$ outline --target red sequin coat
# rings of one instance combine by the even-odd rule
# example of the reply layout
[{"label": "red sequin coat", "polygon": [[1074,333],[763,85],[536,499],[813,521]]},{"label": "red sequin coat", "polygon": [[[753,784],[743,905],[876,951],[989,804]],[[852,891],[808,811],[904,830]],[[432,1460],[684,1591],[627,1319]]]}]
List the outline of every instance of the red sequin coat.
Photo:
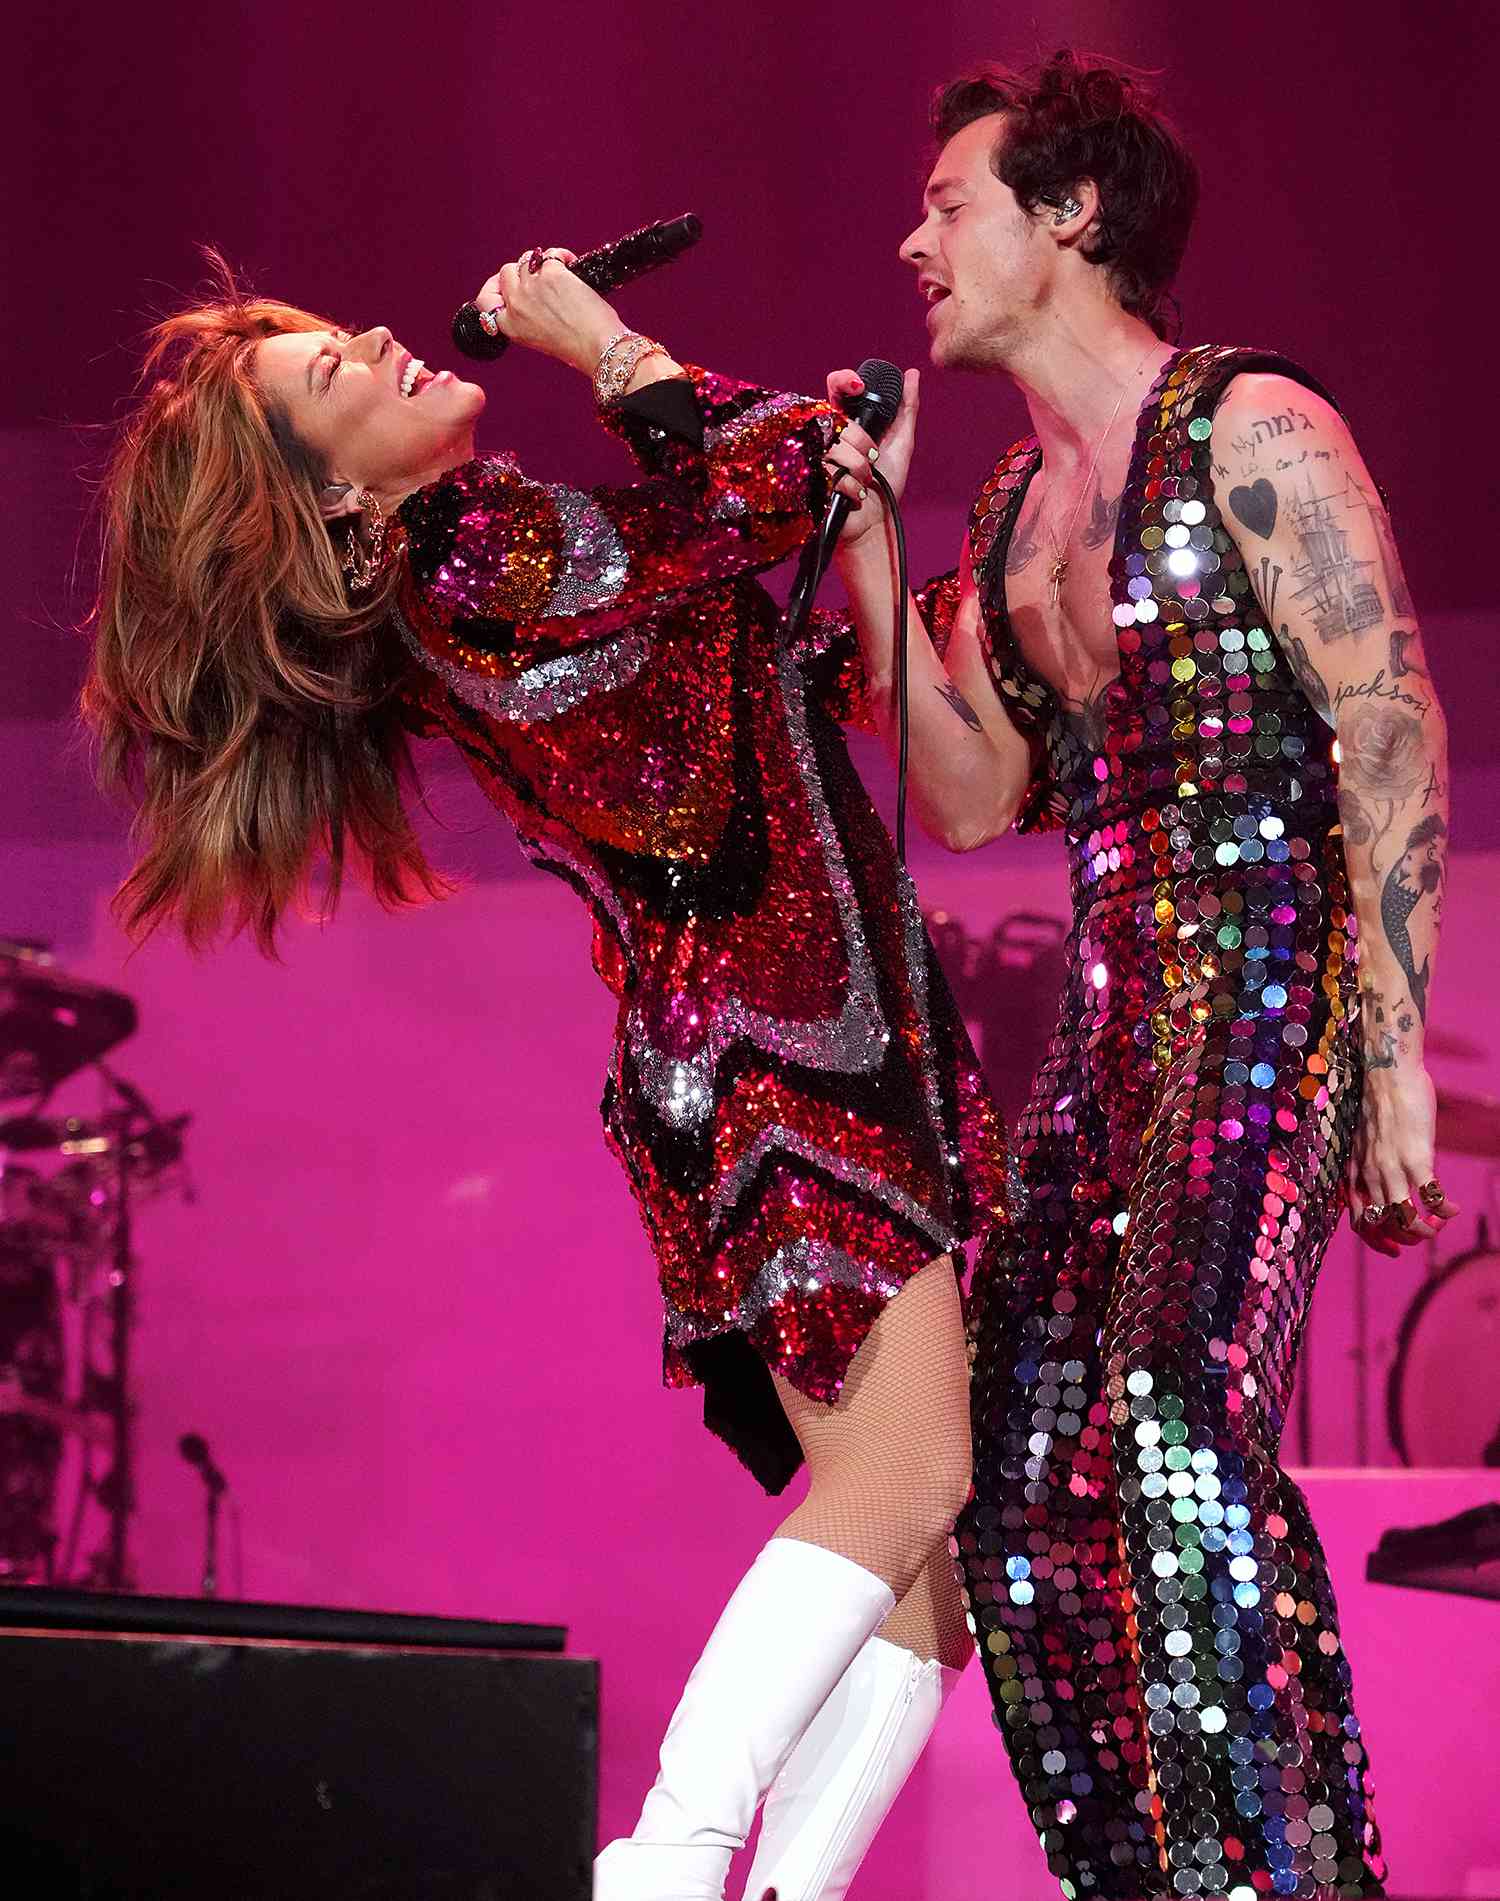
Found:
[{"label": "red sequin coat", "polygon": [[881,1308],[926,1261],[989,1225],[1003,1200],[1003,1136],[969,1042],[924,932],[914,892],[855,773],[828,707],[839,696],[826,657],[785,651],[776,607],[752,578],[805,543],[828,498],[821,458],[838,425],[827,405],[695,370],[624,400],[609,419],[642,464],[643,481],[587,492],[531,481],[506,457],[481,457],[450,472],[402,505],[409,571],[395,624],[411,655],[413,714],[451,735],[533,861],[577,889],[593,917],[595,966],[621,1006],[602,1107],[606,1133],[626,1169],[660,1264],[667,1382],[707,1386],[705,1416],[771,1490],[786,1483],[799,1458],[765,1369],[825,1402],[836,1399],[851,1358]]}]

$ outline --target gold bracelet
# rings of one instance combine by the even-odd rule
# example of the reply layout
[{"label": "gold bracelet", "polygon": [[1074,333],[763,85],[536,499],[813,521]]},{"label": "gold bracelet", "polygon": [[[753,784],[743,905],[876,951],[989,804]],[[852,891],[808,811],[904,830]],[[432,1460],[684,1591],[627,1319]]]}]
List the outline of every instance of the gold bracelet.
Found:
[{"label": "gold bracelet", "polygon": [[602,352],[594,373],[593,384],[596,401],[600,408],[606,407],[624,394],[640,364],[652,356],[668,354],[664,345],[639,333],[624,331],[611,338]]}]

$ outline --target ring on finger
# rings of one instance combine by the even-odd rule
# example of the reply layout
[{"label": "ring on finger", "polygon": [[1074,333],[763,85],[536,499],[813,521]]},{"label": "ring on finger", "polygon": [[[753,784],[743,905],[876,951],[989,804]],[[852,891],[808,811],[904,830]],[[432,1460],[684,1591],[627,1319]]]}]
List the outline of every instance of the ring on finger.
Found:
[{"label": "ring on finger", "polygon": [[500,335],[500,306],[479,312],[479,321],[486,334],[493,338]]},{"label": "ring on finger", "polygon": [[1392,1210],[1402,1230],[1409,1231],[1417,1225],[1418,1216],[1414,1206],[1409,1197],[1394,1205]]},{"label": "ring on finger", "polygon": [[1419,1187],[1418,1194],[1425,1208],[1435,1211],[1443,1206],[1447,1199],[1446,1194],[1440,1182],[1435,1178]]},{"label": "ring on finger", "polygon": [[1366,1206],[1360,1219],[1363,1226],[1375,1227],[1381,1225],[1386,1219],[1390,1211],[1386,1204],[1371,1203]]},{"label": "ring on finger", "polygon": [[527,255],[527,266],[529,274],[534,274],[540,271],[547,255],[542,247],[534,247]]}]

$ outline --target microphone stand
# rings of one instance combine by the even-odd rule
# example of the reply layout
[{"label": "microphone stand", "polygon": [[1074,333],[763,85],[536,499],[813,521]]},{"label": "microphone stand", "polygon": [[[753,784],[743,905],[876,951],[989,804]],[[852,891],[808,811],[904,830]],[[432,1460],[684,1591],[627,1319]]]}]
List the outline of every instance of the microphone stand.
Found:
[{"label": "microphone stand", "polygon": [[200,1473],[205,1487],[205,1543],[200,1595],[208,1599],[216,1598],[218,1586],[218,1536],[221,1501],[228,1482],[213,1460],[203,1435],[189,1432],[178,1439],[179,1454]]},{"label": "microphone stand", "polygon": [[211,1483],[206,1483],[206,1496],[205,1549],[201,1593],[204,1598],[213,1599],[217,1594],[217,1569],[218,1527],[222,1488]]}]

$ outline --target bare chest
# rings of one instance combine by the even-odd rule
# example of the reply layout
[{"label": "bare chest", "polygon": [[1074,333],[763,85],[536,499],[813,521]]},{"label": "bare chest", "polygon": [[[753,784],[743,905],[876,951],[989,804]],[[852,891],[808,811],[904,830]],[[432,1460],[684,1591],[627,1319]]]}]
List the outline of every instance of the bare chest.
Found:
[{"label": "bare chest", "polygon": [[1120,469],[1118,486],[1099,480],[1083,502],[1065,542],[1053,522],[1035,481],[1020,508],[1004,559],[1005,606],[1012,640],[1026,669],[1052,686],[1064,710],[1093,726],[1105,691],[1119,673],[1119,656],[1109,573],[1124,474]]}]

